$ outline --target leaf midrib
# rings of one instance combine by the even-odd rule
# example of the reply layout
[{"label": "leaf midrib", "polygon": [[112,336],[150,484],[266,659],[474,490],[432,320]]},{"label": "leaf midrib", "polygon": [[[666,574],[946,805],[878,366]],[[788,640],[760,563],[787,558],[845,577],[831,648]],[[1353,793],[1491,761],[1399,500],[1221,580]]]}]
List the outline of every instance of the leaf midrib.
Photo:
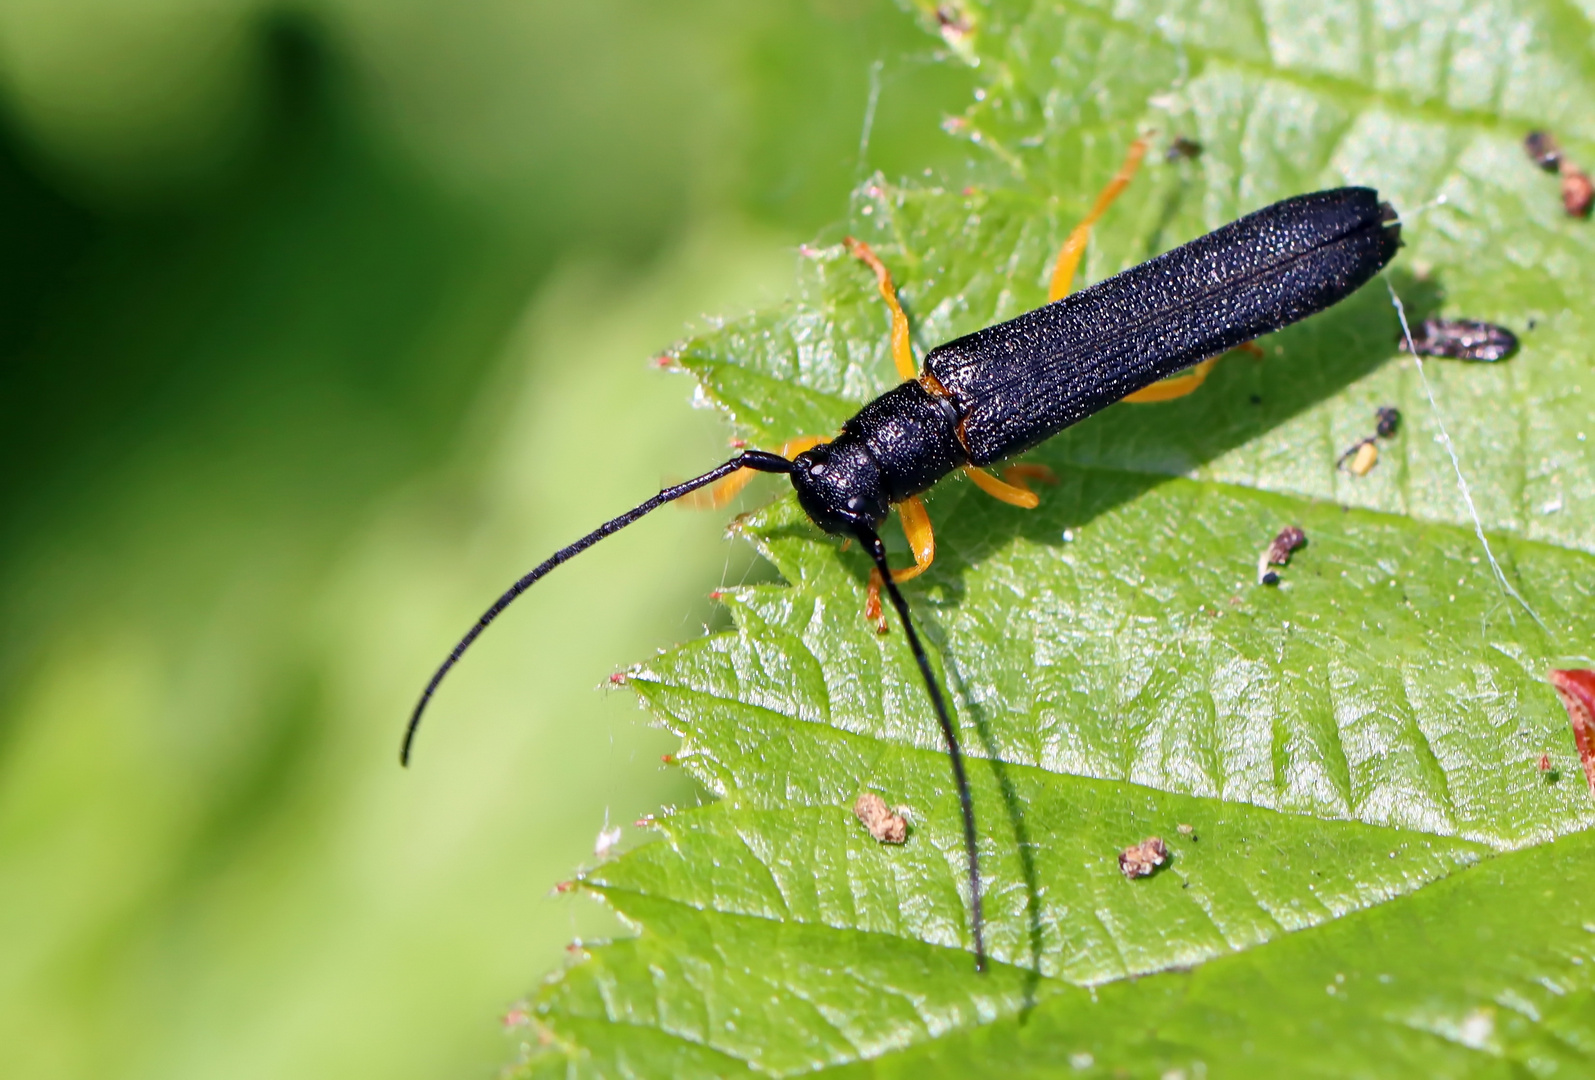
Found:
[{"label": "leaf midrib", "polygon": [[[1224,806],[1243,806],[1258,812],[1314,822],[1340,823],[1360,828],[1381,830],[1400,837],[1427,837],[1446,842],[1475,845],[1485,858],[1551,843],[1565,832],[1531,839],[1524,843],[1508,844],[1488,834],[1471,835],[1463,828],[1449,833],[1369,821],[1352,814],[1329,815],[1260,803],[1235,797],[1184,792],[1127,779],[1056,771],[1040,764],[990,756],[980,740],[966,737],[978,733],[972,725],[965,725],[959,733],[965,736],[963,750],[966,759],[999,765],[1005,769],[1030,771],[1042,778],[1059,778],[1093,787],[1134,790]],[[828,722],[806,720],[772,708],[727,697],[702,687],[663,681],[645,670],[634,675],[634,681],[680,692],[689,692],[699,700],[727,704],[743,711],[753,711],[772,718],[782,726],[805,725],[797,730],[820,731],[833,738],[861,740],[899,753],[924,756],[930,769],[945,768],[947,756],[944,748],[913,742],[904,742]],[[842,804],[807,798],[802,804],[812,808],[838,807]],[[753,590],[776,590],[792,587],[784,585],[749,586]],[[680,758],[682,764],[692,768],[699,753]],[[650,705],[663,713],[671,712],[656,699],[649,697]],[[682,725],[682,734],[691,730],[691,723]],[[924,729],[928,737],[936,734],[931,728]],[[754,851],[755,861],[763,862]]]}]

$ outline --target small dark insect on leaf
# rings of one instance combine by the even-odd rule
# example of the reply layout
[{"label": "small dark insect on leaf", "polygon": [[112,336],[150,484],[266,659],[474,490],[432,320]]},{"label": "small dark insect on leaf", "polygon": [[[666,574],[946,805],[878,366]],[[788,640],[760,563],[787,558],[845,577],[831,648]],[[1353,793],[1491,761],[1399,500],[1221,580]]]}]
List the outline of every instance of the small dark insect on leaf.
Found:
[{"label": "small dark insect on leaf", "polygon": [[1201,155],[1203,148],[1201,143],[1184,136],[1178,136],[1172,141],[1165,154],[1165,159],[1170,162],[1183,159],[1188,160],[1194,160]]},{"label": "small dark insect on leaf", "polygon": [[[1421,355],[1486,362],[1496,362],[1506,358],[1517,348],[1517,337],[1505,328],[1481,321],[1426,319],[1413,335],[1412,342],[1414,350]],[[1398,347],[1406,352],[1407,346],[1404,335]]]},{"label": "small dark insect on leaf", "polygon": [[1376,414],[1376,434],[1382,438],[1392,438],[1399,428],[1401,421],[1401,414],[1399,409],[1393,406],[1385,406],[1377,409]]},{"label": "small dark insect on leaf", "polygon": [[853,808],[855,814],[876,841],[887,844],[902,844],[906,841],[907,823],[903,817],[893,812],[879,795],[871,792],[865,792],[858,797]]},{"label": "small dark insect on leaf", "polygon": [[1595,672],[1587,669],[1551,670],[1547,675],[1568,714],[1583,769],[1592,794],[1595,794]]},{"label": "small dark insect on leaf", "polygon": [[1149,876],[1167,861],[1168,853],[1165,843],[1160,837],[1152,836],[1122,851],[1119,856],[1119,866],[1126,878],[1132,880]]},{"label": "small dark insect on leaf", "polygon": [[1554,137],[1547,132],[1535,130],[1528,133],[1524,140],[1524,147],[1527,154],[1539,167],[1549,172],[1557,171],[1562,160],[1561,149]]},{"label": "small dark insect on leaf", "polygon": [[1278,585],[1280,578],[1269,567],[1287,565],[1292,553],[1306,544],[1306,537],[1304,531],[1293,524],[1281,530],[1259,557],[1258,566],[1258,580],[1261,585]]}]

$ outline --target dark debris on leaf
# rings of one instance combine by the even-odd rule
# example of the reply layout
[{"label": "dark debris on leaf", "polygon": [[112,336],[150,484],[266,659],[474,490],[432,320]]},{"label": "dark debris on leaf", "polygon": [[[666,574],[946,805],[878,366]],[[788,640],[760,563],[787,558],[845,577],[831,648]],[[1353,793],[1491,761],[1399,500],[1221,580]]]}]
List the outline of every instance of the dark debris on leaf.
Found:
[{"label": "dark debris on leaf", "polygon": [[1261,585],[1278,585],[1280,578],[1270,567],[1287,565],[1293,552],[1306,545],[1306,535],[1300,527],[1293,525],[1284,528],[1277,534],[1259,557],[1258,566],[1258,580]]},{"label": "dark debris on leaf", "polygon": [[1525,152],[1534,163],[1546,171],[1556,172],[1562,159],[1561,148],[1553,136],[1548,132],[1536,130],[1528,133],[1524,140]]},{"label": "dark debris on leaf", "polygon": [[[1425,320],[1412,335],[1412,349],[1421,355],[1484,362],[1497,362],[1510,356],[1518,347],[1518,340],[1510,330],[1494,324],[1473,320],[1447,320],[1430,318]],[[1407,351],[1407,342],[1404,335],[1397,344],[1402,351]]]},{"label": "dark debris on leaf", "polygon": [[1193,160],[1199,157],[1203,150],[1202,144],[1185,136],[1178,136],[1173,140],[1165,153],[1165,159],[1170,162],[1181,160]]},{"label": "dark debris on leaf", "polygon": [[1524,140],[1525,152],[1534,163],[1545,171],[1559,173],[1561,177],[1561,194],[1565,212],[1571,217],[1586,217],[1595,203],[1595,184],[1587,173],[1567,157],[1555,138],[1548,132],[1536,130],[1528,133]]}]

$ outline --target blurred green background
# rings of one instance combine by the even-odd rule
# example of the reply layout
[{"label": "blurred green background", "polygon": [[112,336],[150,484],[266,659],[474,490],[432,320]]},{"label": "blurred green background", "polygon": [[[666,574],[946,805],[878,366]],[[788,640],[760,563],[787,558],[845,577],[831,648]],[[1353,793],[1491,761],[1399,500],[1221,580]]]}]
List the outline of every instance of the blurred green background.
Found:
[{"label": "blurred green background", "polygon": [[[8,1077],[486,1077],[511,1055],[497,1020],[578,935],[609,932],[601,913],[550,888],[592,855],[599,828],[698,794],[659,763],[669,739],[645,728],[629,694],[594,691],[610,672],[713,621],[707,591],[749,572],[749,558],[723,538],[724,514],[663,513],[560,572],[502,622],[443,690],[408,774],[395,763],[402,720],[430,669],[496,591],[552,549],[655,489],[723,458],[725,432],[713,414],[689,410],[690,383],[649,370],[648,359],[698,319],[780,299],[793,275],[794,245],[843,212],[848,189],[867,173],[959,168],[963,151],[938,126],[967,100],[969,81],[889,0],[794,0],[784,3],[497,0],[454,6],[438,0],[15,0],[0,5],[0,500],[0,1073]],[[867,149],[860,144],[873,79],[879,100]]]}]

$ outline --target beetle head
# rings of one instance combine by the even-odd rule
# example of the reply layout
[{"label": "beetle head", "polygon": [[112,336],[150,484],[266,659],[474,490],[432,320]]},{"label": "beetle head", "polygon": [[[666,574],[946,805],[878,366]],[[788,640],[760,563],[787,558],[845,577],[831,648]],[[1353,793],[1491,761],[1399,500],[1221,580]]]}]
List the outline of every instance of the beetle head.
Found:
[{"label": "beetle head", "polygon": [[827,533],[853,535],[862,527],[871,532],[878,530],[886,519],[891,506],[884,491],[878,465],[859,440],[844,433],[837,441],[818,445],[794,458],[791,479],[803,511]]}]

